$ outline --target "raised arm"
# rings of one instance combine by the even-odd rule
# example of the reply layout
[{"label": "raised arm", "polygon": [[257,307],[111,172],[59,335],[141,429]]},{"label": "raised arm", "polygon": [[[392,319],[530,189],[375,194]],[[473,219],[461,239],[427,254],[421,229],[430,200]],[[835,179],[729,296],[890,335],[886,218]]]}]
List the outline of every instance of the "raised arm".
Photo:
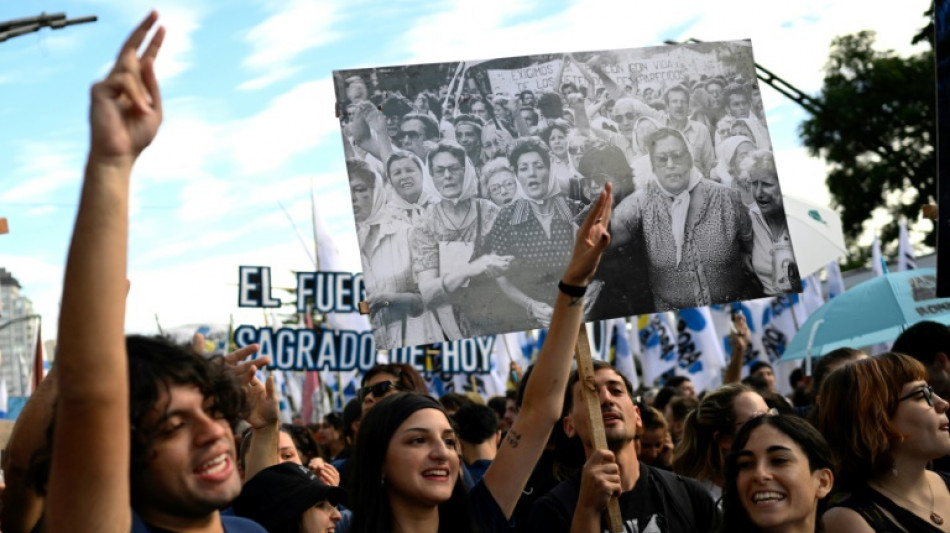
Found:
[{"label": "raised arm", "polygon": [[130,452],[129,401],[126,348],[124,335],[129,181],[133,162],[155,137],[162,118],[161,99],[153,65],[164,37],[164,29],[159,27],[141,57],[137,52],[158,16],[154,11],[130,35],[106,79],[92,86],[90,114],[91,143],[76,222],[67,261],[58,334],[59,346],[56,415],[46,519],[47,531],[98,532],[128,532],[131,526],[129,471]]},{"label": "raised arm", "polygon": [[56,396],[56,384],[57,366],[54,367],[30,397],[17,419],[3,455],[3,470],[6,487],[2,494],[3,504],[0,510],[0,522],[7,533],[26,533],[32,530],[42,516],[44,504],[44,498],[34,484],[37,480],[31,479],[31,463],[36,452],[49,445],[49,426],[52,422]]},{"label": "raised arm", "polygon": [[747,324],[743,313],[739,312],[732,317],[733,325],[733,330],[729,336],[731,348],[730,361],[724,373],[723,380],[724,384],[737,383],[741,380],[741,371],[747,350],[751,343],[751,333]]},{"label": "raised arm", "polygon": [[[523,403],[519,414],[484,477],[484,483],[505,515],[510,518],[534,467],[539,458],[555,424],[559,419],[575,346],[583,317],[583,297],[571,297],[559,291],[547,337],[541,350],[531,378],[527,382]],[[608,229],[612,206],[612,186],[608,183],[578,232],[572,258],[562,278],[563,283],[570,286],[586,287],[593,278],[603,252],[611,241]]]}]

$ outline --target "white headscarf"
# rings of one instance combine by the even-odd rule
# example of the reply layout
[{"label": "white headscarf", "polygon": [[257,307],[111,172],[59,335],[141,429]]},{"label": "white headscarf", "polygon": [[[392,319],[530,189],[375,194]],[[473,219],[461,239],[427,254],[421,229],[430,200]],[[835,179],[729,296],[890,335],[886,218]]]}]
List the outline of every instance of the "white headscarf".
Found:
[{"label": "white headscarf", "polygon": [[712,173],[718,176],[722,184],[730,187],[734,178],[730,171],[730,166],[738,148],[742,143],[747,142],[751,144],[755,147],[755,143],[746,136],[733,136],[725,139],[717,146],[717,164]]},{"label": "white headscarf", "polygon": [[[552,165],[551,160],[552,154],[548,151],[548,162],[547,166],[548,174],[548,178],[547,189],[541,199],[534,199],[529,197],[523,189],[518,177],[517,164],[513,170],[516,180],[518,195],[519,196],[538,206],[542,205],[550,199],[562,192],[557,179],[552,173]],[[529,150],[524,154],[533,152],[541,154],[536,150]],[[544,141],[538,140],[539,143]]]},{"label": "white headscarf", "polygon": [[682,255],[682,251],[685,235],[685,228],[690,200],[690,193],[700,182],[703,178],[702,174],[694,166],[693,148],[682,133],[672,128],[661,128],[662,130],[671,132],[669,136],[674,136],[680,139],[686,147],[690,156],[689,182],[684,190],[678,193],[672,193],[665,188],[654,170],[653,177],[658,189],[664,196],[672,198],[671,211],[672,231],[676,248],[676,264],[679,265]]},{"label": "white headscarf", "polygon": [[[424,174],[424,180],[427,179],[430,183],[433,194],[440,200],[451,202],[455,205],[463,201],[469,200],[477,195],[478,191],[478,180],[474,165],[468,157],[463,155],[464,175],[460,195],[456,198],[448,198],[442,195],[436,186],[430,173]],[[428,153],[428,162],[431,170],[432,158],[438,153],[448,153],[457,158],[458,154],[452,151],[438,150]],[[464,154],[464,148],[454,143],[450,143],[454,148]],[[439,145],[446,144],[445,141]],[[424,191],[426,187],[424,184]]]},{"label": "white headscarf", "polygon": [[383,226],[392,219],[392,214],[385,207],[387,196],[381,176],[375,171],[370,169],[374,177],[372,199],[372,204],[370,213],[365,220],[361,222],[357,221],[357,229],[359,241],[361,245],[367,244],[366,240],[373,225],[378,225]]},{"label": "white headscarf", "polygon": [[[397,150],[391,155],[386,164],[388,191],[388,205],[393,208],[403,211],[412,211],[414,216],[422,213],[427,205],[436,201],[439,197],[432,180],[429,175],[428,168],[419,157],[409,151]],[[403,159],[407,158],[412,160],[420,170],[422,179],[422,190],[418,199],[415,203],[411,203],[400,196],[396,190],[389,173],[393,159],[398,157]]]}]

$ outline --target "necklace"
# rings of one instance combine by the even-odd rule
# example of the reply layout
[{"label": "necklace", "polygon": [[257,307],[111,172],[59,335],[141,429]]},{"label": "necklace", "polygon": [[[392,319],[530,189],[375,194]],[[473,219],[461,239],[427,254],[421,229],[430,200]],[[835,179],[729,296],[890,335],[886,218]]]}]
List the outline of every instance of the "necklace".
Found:
[{"label": "necklace", "polygon": [[457,224],[453,221],[447,210],[446,210],[444,205],[439,205],[445,217],[447,225],[452,230],[458,233],[462,230],[466,220],[471,212],[473,206],[472,202],[469,201],[468,208]]},{"label": "necklace", "polygon": [[[944,518],[934,510],[934,492],[929,477],[927,483],[930,493],[930,499],[929,518],[935,525],[940,526],[944,524]],[[912,506],[920,510],[927,511],[927,509],[895,493],[878,483],[878,488],[882,490],[890,495],[910,504]]]}]

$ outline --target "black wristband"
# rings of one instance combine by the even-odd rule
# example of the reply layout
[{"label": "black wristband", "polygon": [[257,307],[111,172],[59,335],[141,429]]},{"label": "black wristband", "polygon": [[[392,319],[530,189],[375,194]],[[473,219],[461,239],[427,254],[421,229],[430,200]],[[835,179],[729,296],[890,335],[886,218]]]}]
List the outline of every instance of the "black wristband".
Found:
[{"label": "black wristband", "polygon": [[582,297],[586,294],[587,286],[576,286],[565,284],[563,281],[559,281],[558,285],[558,289],[563,293],[568,296],[576,298]]}]

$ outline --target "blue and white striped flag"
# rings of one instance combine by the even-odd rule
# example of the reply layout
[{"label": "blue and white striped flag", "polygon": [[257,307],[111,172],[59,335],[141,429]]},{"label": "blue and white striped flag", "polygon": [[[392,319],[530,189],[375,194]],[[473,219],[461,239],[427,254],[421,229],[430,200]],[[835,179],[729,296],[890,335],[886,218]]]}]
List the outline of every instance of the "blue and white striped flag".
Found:
[{"label": "blue and white striped flag", "polygon": [[641,349],[641,359],[643,371],[643,381],[648,386],[656,386],[656,380],[676,366],[678,357],[677,338],[676,332],[672,327],[667,313],[658,313],[650,315],[642,315],[638,317],[637,328]]},{"label": "blue and white striped flag", "polygon": [[635,390],[640,386],[639,379],[634,362],[634,351],[631,345],[630,331],[625,318],[618,318],[611,321],[614,341],[614,355],[613,364],[617,371],[619,372],[630,380]]},{"label": "blue and white striped flag", "polygon": [[725,365],[724,356],[720,340],[715,330],[711,313],[709,307],[682,309],[678,311],[678,358],[676,374],[688,376],[693,383],[697,393],[720,386],[722,382],[721,370]]},{"label": "blue and white striped flag", "polygon": [[916,260],[914,255],[913,248],[910,242],[906,222],[901,219],[899,227],[898,265],[897,270],[902,271],[916,269]]},{"label": "blue and white striped flag", "polygon": [[0,419],[6,419],[8,411],[8,391],[6,382],[6,378],[0,378]]},{"label": "blue and white striped flag", "polygon": [[827,298],[830,300],[841,294],[845,291],[845,287],[842,274],[837,259],[826,266],[827,281]]}]

